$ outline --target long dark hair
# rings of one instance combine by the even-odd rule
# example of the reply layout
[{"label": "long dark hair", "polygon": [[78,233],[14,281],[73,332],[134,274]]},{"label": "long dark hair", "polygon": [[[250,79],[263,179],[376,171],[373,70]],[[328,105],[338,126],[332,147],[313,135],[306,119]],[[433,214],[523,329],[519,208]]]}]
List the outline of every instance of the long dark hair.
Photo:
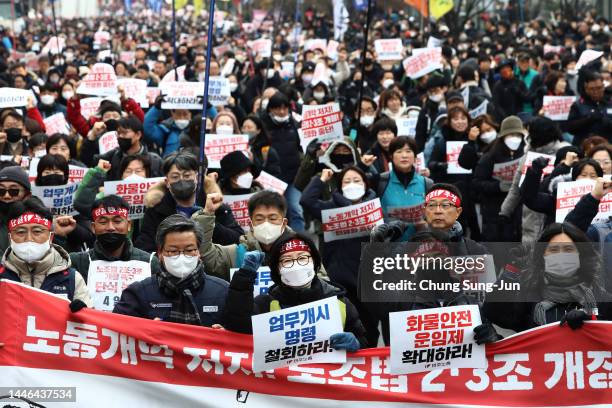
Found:
[{"label": "long dark hair", "polygon": [[270,145],[270,139],[268,134],[264,126],[263,122],[256,114],[251,114],[244,118],[241,125],[248,120],[252,121],[260,131],[259,133],[250,143],[251,147],[260,148],[265,146]]}]

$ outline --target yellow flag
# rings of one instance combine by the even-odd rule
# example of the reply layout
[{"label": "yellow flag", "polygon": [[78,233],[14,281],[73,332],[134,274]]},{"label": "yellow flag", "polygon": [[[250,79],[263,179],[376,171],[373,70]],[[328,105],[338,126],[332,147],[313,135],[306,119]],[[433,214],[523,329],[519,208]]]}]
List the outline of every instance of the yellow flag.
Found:
[{"label": "yellow flag", "polygon": [[203,7],[203,0],[195,0],[193,1],[194,5],[194,12],[196,16],[199,16],[201,14]]},{"label": "yellow flag", "polygon": [[176,0],[175,3],[175,9],[178,10],[184,7],[188,4],[188,0]]},{"label": "yellow flag", "polygon": [[447,13],[453,9],[454,5],[453,0],[430,0],[429,7],[429,12],[430,16],[437,20]]}]

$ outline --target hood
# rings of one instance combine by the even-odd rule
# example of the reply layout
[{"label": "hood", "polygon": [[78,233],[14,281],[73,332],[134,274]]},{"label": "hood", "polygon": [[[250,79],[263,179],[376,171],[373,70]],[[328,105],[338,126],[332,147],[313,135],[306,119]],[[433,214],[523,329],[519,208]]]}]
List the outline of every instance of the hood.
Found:
[{"label": "hood", "polygon": [[544,145],[536,148],[532,148],[528,145],[525,146],[526,151],[529,150],[539,153],[551,155],[556,155],[556,152],[561,148],[567,146],[571,146],[570,144],[564,141],[554,141]]},{"label": "hood", "polygon": [[396,120],[401,118],[405,115],[408,110],[408,107],[402,101],[402,105],[397,113],[392,113],[390,109],[384,107],[381,111],[382,114],[392,119]]},{"label": "hood", "polygon": [[457,241],[462,239],[464,234],[463,231],[462,227],[460,223],[456,221],[449,231],[448,232],[449,237],[451,241]]},{"label": "hood", "polygon": [[330,157],[333,151],[337,146],[342,145],[346,146],[352,152],[353,160],[355,164],[359,163],[361,159],[358,151],[353,141],[349,138],[344,138],[344,140],[332,142],[328,148],[325,152],[319,159],[319,163],[324,165],[331,169],[336,173],[342,172],[342,169],[338,169],[331,161]]},{"label": "hood", "polygon": [[571,172],[567,174],[562,174],[552,178],[549,184],[548,189],[549,192],[552,193],[557,189],[559,183],[564,182],[572,181],[572,177]]}]

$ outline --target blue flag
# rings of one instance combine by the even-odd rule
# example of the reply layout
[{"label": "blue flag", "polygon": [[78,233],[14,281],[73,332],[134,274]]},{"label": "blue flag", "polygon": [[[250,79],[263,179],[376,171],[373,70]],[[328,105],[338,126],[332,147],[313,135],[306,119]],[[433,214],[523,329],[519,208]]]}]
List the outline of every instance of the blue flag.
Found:
[{"label": "blue flag", "polygon": [[368,3],[367,0],[354,0],[354,6],[357,11],[366,11]]}]

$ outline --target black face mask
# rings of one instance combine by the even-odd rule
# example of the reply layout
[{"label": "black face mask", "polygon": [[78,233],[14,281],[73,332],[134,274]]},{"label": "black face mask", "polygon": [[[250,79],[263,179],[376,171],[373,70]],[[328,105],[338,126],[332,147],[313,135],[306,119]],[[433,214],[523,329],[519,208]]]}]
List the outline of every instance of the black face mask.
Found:
[{"label": "black face mask", "polygon": [[110,119],[106,121],[105,120],[106,130],[109,131],[116,131],[118,128],[118,124],[120,123],[116,120],[114,119]]},{"label": "black face mask", "polygon": [[370,58],[365,58],[364,61],[366,67],[371,66],[373,64],[373,60]]},{"label": "black face mask", "polygon": [[181,180],[170,184],[170,190],[175,199],[180,200],[186,200],[192,197],[195,191],[196,187],[195,182],[191,180]]},{"label": "black face mask", "polygon": [[97,240],[104,249],[110,252],[114,251],[120,248],[122,244],[126,243],[126,235],[118,233],[105,233],[97,236]]},{"label": "black face mask", "polygon": [[65,179],[64,175],[56,174],[52,174],[48,175],[39,177],[36,184],[39,186],[54,186],[63,185],[67,183]]},{"label": "black face mask", "polygon": [[7,134],[7,139],[9,143],[16,143],[22,140],[22,129],[18,128],[9,128],[5,130],[6,136]]},{"label": "black face mask", "polygon": [[130,139],[118,137],[117,139],[119,147],[121,151],[126,152],[132,147],[132,140]]},{"label": "black face mask", "polygon": [[338,169],[342,169],[346,166],[354,164],[353,155],[349,154],[336,154],[332,153],[331,155],[330,153],[330,159],[331,163],[335,165]]}]

